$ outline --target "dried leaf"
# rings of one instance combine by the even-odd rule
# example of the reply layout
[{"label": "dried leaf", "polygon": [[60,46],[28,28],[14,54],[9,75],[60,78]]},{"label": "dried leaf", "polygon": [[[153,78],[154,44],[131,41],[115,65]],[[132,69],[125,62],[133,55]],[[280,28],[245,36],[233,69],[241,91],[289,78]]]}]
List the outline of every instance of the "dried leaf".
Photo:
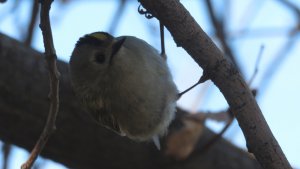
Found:
[{"label": "dried leaf", "polygon": [[187,118],[183,119],[184,127],[168,136],[167,141],[167,148],[165,152],[168,155],[178,160],[183,160],[187,158],[193,151],[196,144],[199,138],[203,133],[204,125],[203,121],[204,122],[205,118],[202,118],[202,121],[200,122],[201,119],[200,116],[196,116],[192,119],[193,115],[192,115]]}]

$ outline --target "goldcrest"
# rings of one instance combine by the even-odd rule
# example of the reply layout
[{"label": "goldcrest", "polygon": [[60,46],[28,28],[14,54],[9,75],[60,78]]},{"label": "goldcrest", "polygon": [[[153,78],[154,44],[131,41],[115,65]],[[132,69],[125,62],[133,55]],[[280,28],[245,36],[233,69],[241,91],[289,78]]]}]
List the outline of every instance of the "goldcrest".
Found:
[{"label": "goldcrest", "polygon": [[73,52],[70,61],[70,72],[72,85],[76,94],[88,111],[97,122],[99,124],[121,135],[126,136],[134,140],[144,141],[149,140],[154,137],[163,135],[167,130],[167,128],[174,116],[178,91],[174,83],[166,62],[153,47],[141,39],[131,36],[121,36],[116,38],[109,34],[104,32],[97,32],[86,35],[79,39]]}]

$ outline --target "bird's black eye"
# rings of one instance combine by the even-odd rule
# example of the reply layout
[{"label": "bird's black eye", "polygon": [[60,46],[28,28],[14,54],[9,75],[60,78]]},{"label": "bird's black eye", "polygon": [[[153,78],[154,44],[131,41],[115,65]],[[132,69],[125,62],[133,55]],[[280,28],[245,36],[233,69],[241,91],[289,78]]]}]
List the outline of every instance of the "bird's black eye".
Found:
[{"label": "bird's black eye", "polygon": [[105,62],[105,55],[102,53],[96,53],[95,56],[95,60],[96,62],[101,64]]}]

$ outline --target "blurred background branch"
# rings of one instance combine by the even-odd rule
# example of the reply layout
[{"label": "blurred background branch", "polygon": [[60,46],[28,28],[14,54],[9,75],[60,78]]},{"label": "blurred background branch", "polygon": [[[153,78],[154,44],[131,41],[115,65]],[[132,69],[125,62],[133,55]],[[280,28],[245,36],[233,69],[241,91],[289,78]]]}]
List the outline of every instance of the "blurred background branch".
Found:
[{"label": "blurred background branch", "polygon": [[3,160],[2,169],[8,169],[9,157],[10,159],[11,153],[11,148],[12,148],[11,144],[3,142],[2,149],[3,156]]},{"label": "blurred background branch", "polygon": [[28,27],[26,36],[24,41],[25,45],[30,46],[32,42],[33,35],[35,30],[35,27],[37,22],[38,16],[37,18],[39,11],[39,4],[37,0],[33,0],[32,3],[32,8],[30,20],[28,24]]},{"label": "blurred background branch", "polygon": [[225,33],[226,31],[224,23],[224,19],[228,19],[229,18],[225,17],[227,12],[229,11],[224,10],[223,13],[222,13],[218,15],[217,14],[214,10],[213,4],[211,0],[205,0],[205,3],[207,7],[209,16],[217,37],[221,43],[221,48],[224,52],[225,56],[227,56],[233,63],[239,71],[243,76],[243,72],[237,62],[236,58],[233,53],[232,49],[227,41],[227,34]]}]

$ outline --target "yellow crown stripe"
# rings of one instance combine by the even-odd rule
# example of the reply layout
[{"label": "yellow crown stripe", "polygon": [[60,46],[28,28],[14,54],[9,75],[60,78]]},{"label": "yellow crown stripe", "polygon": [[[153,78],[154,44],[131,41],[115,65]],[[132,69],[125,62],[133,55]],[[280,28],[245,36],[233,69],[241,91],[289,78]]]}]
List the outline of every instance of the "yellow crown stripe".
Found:
[{"label": "yellow crown stripe", "polygon": [[107,35],[106,35],[102,33],[96,32],[97,33],[92,33],[88,36],[91,36],[102,41],[106,40],[107,39]]}]

